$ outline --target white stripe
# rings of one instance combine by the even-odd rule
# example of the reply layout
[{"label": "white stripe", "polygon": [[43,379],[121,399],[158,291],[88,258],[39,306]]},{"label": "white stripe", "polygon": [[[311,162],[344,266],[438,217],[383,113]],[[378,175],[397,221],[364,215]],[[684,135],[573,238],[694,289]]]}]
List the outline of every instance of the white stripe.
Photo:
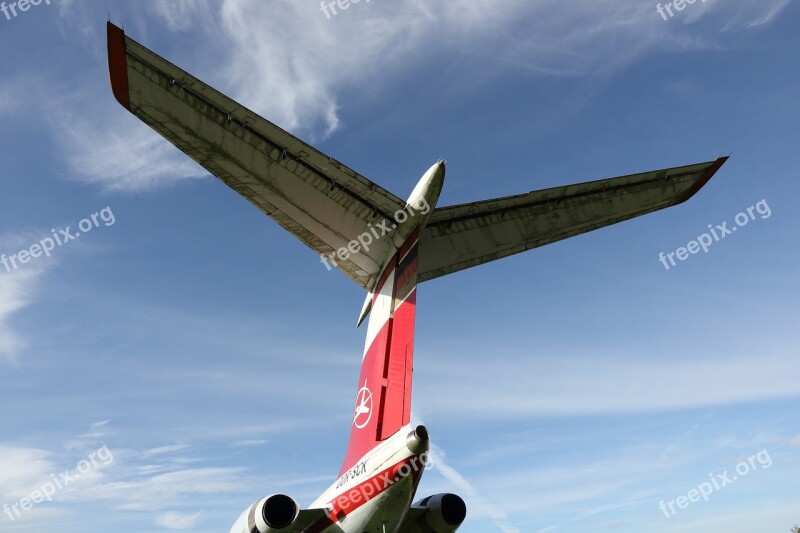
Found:
[{"label": "white stripe", "polygon": [[392,316],[392,302],[394,297],[393,293],[394,287],[395,270],[393,270],[386,280],[372,307],[369,318],[365,346],[362,361],[365,357],[371,345],[384,326]]}]

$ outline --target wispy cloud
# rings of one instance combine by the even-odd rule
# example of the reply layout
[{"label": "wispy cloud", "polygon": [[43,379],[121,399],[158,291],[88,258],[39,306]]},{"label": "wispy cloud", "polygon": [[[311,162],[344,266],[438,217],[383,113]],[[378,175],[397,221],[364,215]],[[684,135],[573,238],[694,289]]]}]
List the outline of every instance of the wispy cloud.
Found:
[{"label": "wispy cloud", "polygon": [[158,525],[169,529],[182,530],[191,529],[195,527],[203,513],[202,511],[195,514],[183,514],[175,512],[170,512],[159,515],[154,522]]},{"label": "wispy cloud", "polygon": [[198,23],[197,17],[211,12],[210,7],[208,2],[204,0],[174,0],[170,2],[160,2],[148,5],[155,13],[166,22],[170,30],[175,31],[185,31],[189,30]]},{"label": "wispy cloud", "polygon": [[14,329],[10,322],[13,315],[30,303],[29,293],[36,280],[36,274],[32,272],[16,272],[18,273],[0,275],[0,361],[7,363],[12,363],[16,362],[20,352],[26,343]]},{"label": "wispy cloud", "polygon": [[[363,3],[328,20],[317,4],[279,0],[225,0],[221,3],[183,0],[153,4],[149,10],[173,32],[196,32],[198,49],[182,66],[277,124],[313,141],[340,129],[340,95],[350,87],[369,85],[380,91],[382,84],[391,83],[385,72],[412,72],[424,62],[433,62],[447,53],[484,61],[480,77],[494,76],[505,66],[551,76],[587,76],[605,79],[651,51],[662,48],[695,49],[721,46],[716,37],[724,29],[766,25],[785,8],[789,0],[772,0],[757,3],[735,0],[698,6],[683,20],[687,24],[699,21],[711,25],[694,35],[682,29],[686,24],[665,24],[655,12],[655,6],[632,0],[581,1],[578,5],[549,0],[535,3],[511,0],[500,6],[466,0],[447,2],[428,0]],[[80,97],[61,107],[54,128],[65,155],[80,179],[115,190],[145,190],[206,174],[145,126],[139,125],[108,99],[88,98],[83,88]],[[706,20],[702,15],[713,10],[715,16]],[[177,61],[173,54],[166,50],[161,53]],[[138,27],[135,23],[128,31],[135,35]]]},{"label": "wispy cloud", "polygon": [[[243,470],[234,468],[209,468],[175,469],[177,463],[166,467],[174,471],[159,473],[149,473],[137,468],[136,456],[141,454],[131,450],[115,450],[113,455],[123,459],[110,465],[81,474],[79,480],[74,469],[72,482],[54,495],[53,499],[19,518],[24,521],[39,520],[40,511],[56,511],[77,503],[109,504],[117,509],[135,512],[151,512],[165,510],[163,514],[154,517],[156,524],[171,529],[192,529],[203,512],[185,513],[167,509],[184,507],[187,501],[203,503],[203,496],[217,496],[222,493],[239,493],[242,489]],[[28,496],[53,479],[71,463],[83,457],[65,459],[64,454],[35,448],[0,446],[0,462],[5,466],[0,471],[0,502],[12,503]]]},{"label": "wispy cloud", "polygon": [[[0,363],[15,363],[27,343],[11,323],[15,314],[32,303],[33,296],[37,289],[40,278],[45,268],[41,262],[37,264],[17,265],[25,268],[9,271],[0,265]],[[0,254],[13,249],[13,253],[35,241],[31,241],[22,236],[0,238]]]},{"label": "wispy cloud", "polygon": [[256,447],[264,445],[269,443],[269,440],[257,439],[253,439],[249,440],[242,440],[234,442],[230,445],[233,447]]},{"label": "wispy cloud", "polygon": [[[599,0],[579,2],[579,6],[551,0],[533,3],[520,0],[507,1],[500,6],[468,0],[443,1],[421,0],[355,6],[331,19],[326,18],[318,4],[283,1],[225,0],[221,5],[204,2],[175,2],[155,9],[172,29],[190,30],[190,22],[205,21],[204,33],[221,33],[224,58],[221,77],[230,92],[247,105],[289,129],[312,134],[329,134],[339,127],[337,92],[363,83],[380,84],[379,73],[389,66],[402,71],[419,64],[422,51],[429,60],[444,52],[476,55],[549,75],[608,75],[655,48],[698,48],[716,46],[713,30],[768,22],[784,9],[789,0],[771,0],[757,4],[743,0],[736,0],[704,6],[706,10],[715,9],[715,25],[700,38],[689,37],[677,26],[664,25],[652,5],[634,1]],[[279,5],[282,17],[272,16]]]},{"label": "wispy cloud", "polygon": [[134,123],[132,117],[116,117],[110,120],[107,116],[90,121],[76,117],[82,112],[66,113],[59,125],[75,119],[71,127],[62,130],[66,144],[65,151],[68,161],[81,180],[99,185],[107,190],[142,191],[173,184],[181,180],[208,176],[204,170],[142,124]]},{"label": "wispy cloud", "polygon": [[[607,357],[567,354],[532,359],[512,353],[501,356],[506,363],[500,367],[480,364],[459,366],[432,364],[427,375],[422,376],[417,391],[424,393],[426,382],[437,383],[437,393],[426,401],[429,408],[470,417],[481,416],[495,419],[499,417],[538,416],[649,412],[707,407],[791,397],[800,395],[800,385],[794,377],[797,357],[796,350],[787,349],[784,353],[762,354],[757,358],[729,354],[713,358],[708,354],[691,359],[669,360],[643,359],[635,355]],[[531,378],[524,381],[507,379],[508,368]]]},{"label": "wispy cloud", "polygon": [[[241,492],[250,482],[243,469],[200,466],[187,469],[186,464],[191,462],[200,463],[208,460],[188,453],[190,445],[170,445],[142,450],[115,448],[109,446],[89,447],[87,437],[106,433],[107,420],[91,424],[90,434],[66,442],[63,446],[50,449],[7,445],[0,441],[0,464],[4,465],[0,472],[0,502],[12,503],[30,495],[34,491],[68,468],[76,475],[75,465],[88,457],[101,457],[100,466],[77,476],[37,511],[57,510],[76,503],[107,503],[115,508],[135,512],[164,512],[154,518],[158,525],[172,529],[189,529],[194,526],[202,513],[196,510],[206,503],[213,503],[219,494]],[[162,464],[148,466],[145,462],[154,456],[158,457]],[[27,520],[38,520],[36,513],[30,512],[21,517]],[[104,447],[111,460],[95,451]],[[190,500],[195,507],[189,512],[183,509]],[[204,500],[202,496],[210,496],[211,500]]]},{"label": "wispy cloud", "polygon": [[190,446],[186,444],[177,444],[175,445],[170,445],[151,449],[147,450],[141,454],[141,458],[145,459],[150,458],[154,456],[167,454],[188,449]]},{"label": "wispy cloud", "polygon": [[80,435],[78,437],[69,440],[64,443],[64,449],[71,451],[84,451],[98,448],[106,443],[103,439],[113,434],[110,428],[111,420],[104,420],[92,423],[88,432]]},{"label": "wispy cloud", "polygon": [[48,451],[34,448],[14,447],[0,445],[0,463],[3,467],[0,471],[0,502],[12,502],[28,495],[43,482],[50,479],[50,474],[56,470],[55,466]]},{"label": "wispy cloud", "polygon": [[111,500],[120,509],[138,511],[164,510],[178,505],[191,495],[206,495],[224,493],[235,493],[241,491],[241,479],[245,472],[239,468],[191,468],[135,479],[108,482],[98,485],[82,494],[87,501]]},{"label": "wispy cloud", "polygon": [[433,445],[430,453],[432,465],[440,474],[461,492],[465,499],[475,506],[479,512],[490,517],[500,531],[504,533],[519,533],[520,530],[509,523],[507,514],[501,510],[497,505],[487,502],[470,482],[458,471],[447,462],[445,453],[440,447]]}]

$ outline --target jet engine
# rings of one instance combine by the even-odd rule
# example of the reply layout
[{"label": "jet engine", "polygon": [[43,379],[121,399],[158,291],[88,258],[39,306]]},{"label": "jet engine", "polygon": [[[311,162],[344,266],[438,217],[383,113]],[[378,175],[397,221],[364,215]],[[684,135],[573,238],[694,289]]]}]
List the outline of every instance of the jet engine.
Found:
[{"label": "jet engine", "polygon": [[427,497],[412,505],[405,521],[397,533],[455,533],[466,518],[466,505],[462,498],[454,494],[445,493]]},{"label": "jet engine", "polygon": [[240,517],[232,529],[230,533],[273,533],[288,532],[299,515],[300,509],[296,501],[287,495],[275,494],[262,499],[250,506]]}]

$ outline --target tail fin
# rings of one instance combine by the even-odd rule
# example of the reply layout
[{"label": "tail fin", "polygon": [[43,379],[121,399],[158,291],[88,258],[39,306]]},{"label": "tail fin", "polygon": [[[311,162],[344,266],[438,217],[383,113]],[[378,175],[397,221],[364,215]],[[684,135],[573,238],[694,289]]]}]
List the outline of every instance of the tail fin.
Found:
[{"label": "tail fin", "polygon": [[342,469],[343,474],[368,452],[410,422],[414,332],[415,320],[418,250],[418,230],[414,230],[389,263],[374,290],[373,299],[360,375],[349,444]]}]

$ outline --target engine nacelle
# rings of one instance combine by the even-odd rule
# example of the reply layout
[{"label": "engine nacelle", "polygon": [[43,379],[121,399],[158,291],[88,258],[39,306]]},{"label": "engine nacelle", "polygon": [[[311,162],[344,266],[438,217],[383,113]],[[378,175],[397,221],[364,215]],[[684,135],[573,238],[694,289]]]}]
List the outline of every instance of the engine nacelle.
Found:
[{"label": "engine nacelle", "polygon": [[454,533],[460,526],[466,518],[466,505],[462,498],[454,494],[445,493],[427,497],[414,504],[409,511],[409,517],[399,530],[400,533]]},{"label": "engine nacelle", "polygon": [[243,512],[232,528],[230,533],[250,533],[254,531],[261,533],[277,533],[291,531],[291,527],[298,517],[300,510],[298,503],[290,497],[282,494],[275,494],[266,497],[256,502]]}]

